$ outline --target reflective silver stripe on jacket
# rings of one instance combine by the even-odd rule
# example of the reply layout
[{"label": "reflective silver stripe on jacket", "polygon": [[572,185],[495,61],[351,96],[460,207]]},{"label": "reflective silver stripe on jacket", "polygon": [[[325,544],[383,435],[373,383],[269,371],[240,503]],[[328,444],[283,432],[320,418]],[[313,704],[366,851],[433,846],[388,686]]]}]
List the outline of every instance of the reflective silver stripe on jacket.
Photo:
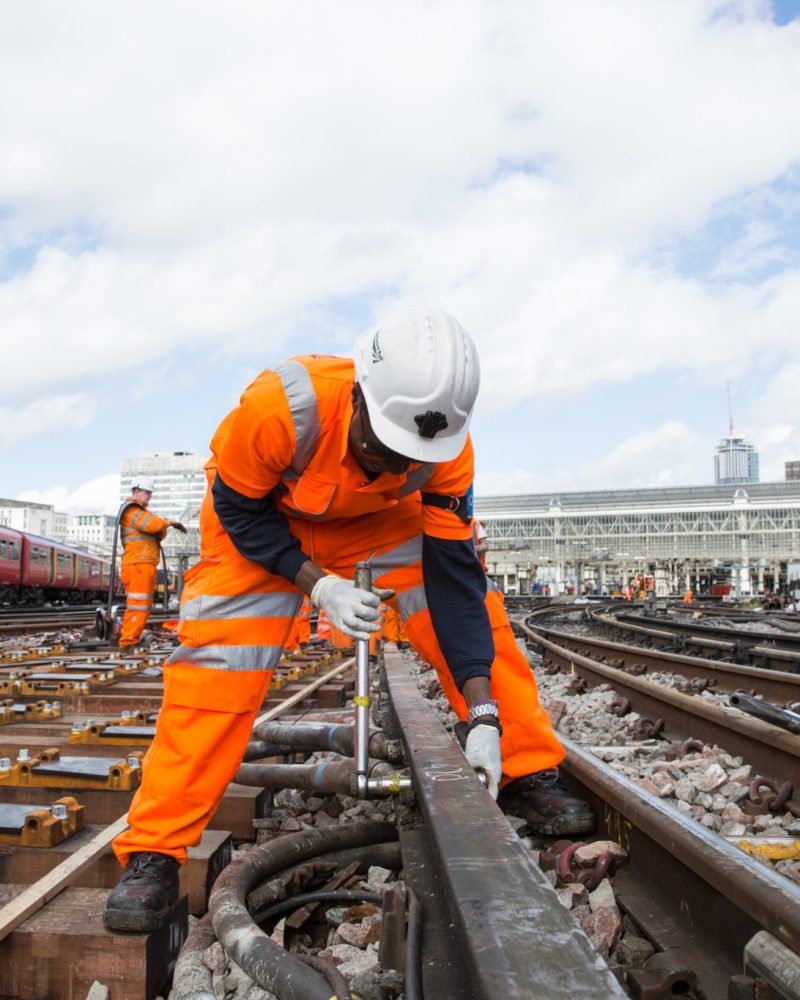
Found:
[{"label": "reflective silver stripe on jacket", "polygon": [[181,607],[180,619],[194,621],[216,619],[295,617],[302,603],[302,595],[289,593],[272,592],[230,596],[211,596],[201,595],[188,601]]},{"label": "reflective silver stripe on jacket", "polygon": [[407,475],[406,482],[399,488],[399,497],[402,498],[420,489],[427,484],[431,477],[435,468],[435,463],[424,463],[416,469],[410,471]]},{"label": "reflective silver stripe on jacket", "polygon": [[422,557],[422,535],[418,534],[395,548],[374,557],[370,562],[373,572],[373,578],[376,582],[381,575],[402,566],[409,566],[420,561]]},{"label": "reflective silver stripe on jacket", "polygon": [[122,536],[123,543],[138,540],[152,542],[156,542],[155,536],[152,534],[140,534],[130,529],[123,529]]},{"label": "reflective silver stripe on jacket", "polygon": [[130,524],[133,527],[141,531],[145,532],[148,525],[152,519],[152,516],[143,510],[132,516]]},{"label": "reflective silver stripe on jacket", "polygon": [[301,475],[313,457],[319,440],[320,428],[318,402],[308,370],[298,361],[288,361],[274,368],[281,382],[289,404],[295,434],[296,449],[292,459],[291,478]]},{"label": "reflective silver stripe on jacket", "polygon": [[134,599],[143,600],[152,600],[152,596],[153,596],[150,592],[138,593],[131,592],[126,594],[128,600]]},{"label": "reflective silver stripe on jacket", "polygon": [[206,645],[196,648],[180,645],[165,662],[165,664],[188,663],[201,667],[224,670],[274,670],[280,661],[283,651],[283,646],[238,646]]},{"label": "reflective silver stripe on jacket", "polygon": [[418,586],[397,595],[397,607],[403,621],[407,621],[410,616],[420,611],[427,610],[428,606],[424,584]]}]

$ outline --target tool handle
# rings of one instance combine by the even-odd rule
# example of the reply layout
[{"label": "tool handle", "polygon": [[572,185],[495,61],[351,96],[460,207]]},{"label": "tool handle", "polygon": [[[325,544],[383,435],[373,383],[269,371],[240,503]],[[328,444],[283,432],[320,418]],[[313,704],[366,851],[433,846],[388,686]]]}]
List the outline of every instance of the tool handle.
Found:
[{"label": "tool handle", "polygon": [[358,562],[355,567],[354,586],[358,588],[369,591],[372,589],[372,569],[369,563],[365,562]]}]

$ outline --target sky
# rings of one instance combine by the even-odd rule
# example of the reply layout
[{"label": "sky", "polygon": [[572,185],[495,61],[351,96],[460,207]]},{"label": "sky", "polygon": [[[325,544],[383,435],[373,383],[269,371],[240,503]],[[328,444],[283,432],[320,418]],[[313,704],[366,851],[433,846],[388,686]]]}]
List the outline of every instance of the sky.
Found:
[{"label": "sky", "polygon": [[205,451],[217,425],[257,373],[299,353],[349,354],[357,334],[396,308],[419,304],[445,307],[471,332],[481,356],[482,385],[472,425],[478,495],[712,483],[714,445],[728,431],[728,382],[736,430],[758,446],[763,480],[783,480],[783,463],[800,455],[800,0],[571,0],[407,0],[402,4],[364,0],[270,2],[28,0],[0,7],[0,496],[53,503],[61,510],[116,511],[120,460],[151,452]]}]

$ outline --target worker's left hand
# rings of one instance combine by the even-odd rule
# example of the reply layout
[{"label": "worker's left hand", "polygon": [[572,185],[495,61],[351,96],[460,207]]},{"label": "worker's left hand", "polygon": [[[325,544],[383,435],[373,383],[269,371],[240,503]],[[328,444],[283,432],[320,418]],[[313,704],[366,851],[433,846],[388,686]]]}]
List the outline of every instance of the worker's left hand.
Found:
[{"label": "worker's left hand", "polygon": [[175,528],[182,533],[185,534],[187,533],[187,528],[181,522],[175,521],[170,522],[171,527]]},{"label": "worker's left hand", "polygon": [[488,723],[484,724],[477,724],[473,723],[467,736],[464,752],[468,762],[475,769],[483,772],[486,777],[486,786],[493,799],[497,798],[502,771],[500,747],[500,730],[497,725]]}]

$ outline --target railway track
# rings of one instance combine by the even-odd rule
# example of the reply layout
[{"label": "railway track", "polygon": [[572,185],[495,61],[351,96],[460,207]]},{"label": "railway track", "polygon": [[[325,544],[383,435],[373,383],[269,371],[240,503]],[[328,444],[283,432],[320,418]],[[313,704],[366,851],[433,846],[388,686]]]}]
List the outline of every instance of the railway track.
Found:
[{"label": "railway track", "polygon": [[[50,609],[42,608],[23,609],[18,607],[0,609],[0,637],[20,636],[55,631],[84,631],[93,629],[96,621],[97,605]],[[150,614],[148,620],[148,628],[159,628],[167,619],[177,616],[177,610],[165,610],[157,605]]]},{"label": "railway track", "polygon": [[793,672],[800,672],[800,634],[781,631],[765,632],[747,628],[735,628],[677,620],[673,617],[661,618],[624,610],[590,612],[590,618],[598,629],[607,631],[617,637],[626,636],[627,640],[670,651],[699,653],[705,657]]},{"label": "railway track", "polygon": [[[768,723],[748,716],[736,709],[715,704],[699,697],[674,690],[588,657],[564,645],[557,644],[523,623],[523,631],[546,652],[549,658],[565,672],[576,676],[589,685],[609,684],[620,698],[628,703],[628,710],[634,710],[650,722],[650,731],[656,735],[664,734],[677,741],[692,739],[724,747],[741,754],[765,775],[800,788],[800,738]],[[646,736],[649,730],[643,727],[641,735]]]},{"label": "railway track", "polygon": [[754,691],[771,702],[780,705],[800,700],[800,675],[759,667],[753,667],[650,649],[642,646],[625,644],[580,633],[575,633],[535,623],[533,629],[536,633],[563,647],[624,670],[643,668],[650,671],[666,670],[684,677],[699,691],[709,687],[718,692],[733,693],[742,689]]},{"label": "railway track", "polygon": [[[47,852],[14,846],[0,864],[5,884],[18,887],[0,914],[0,994],[5,996],[83,996],[73,955],[81,951],[91,957],[82,963],[110,984],[111,1000],[167,995],[172,966],[185,940],[186,912],[210,914],[195,925],[175,966],[171,1000],[213,996],[233,963],[280,998],[348,996],[324,943],[332,933],[318,894],[341,908],[344,891],[372,899],[372,913],[362,920],[380,927],[375,947],[386,976],[400,976],[399,987],[411,999],[683,997],[707,1000],[758,1000],[795,967],[800,949],[800,887],[693,822],[587,749],[568,740],[564,771],[573,791],[593,801],[600,829],[591,837],[602,856],[616,845],[608,870],[574,867],[582,848],[568,842],[525,836],[519,819],[510,824],[486,793],[419,686],[435,697],[436,686],[419,681],[410,669],[410,658],[387,646],[371,698],[387,744],[402,746],[379,765],[390,786],[392,773],[410,773],[414,793],[358,804],[349,776],[353,762],[328,751],[303,764],[315,739],[333,746],[331,726],[343,728],[347,688],[328,678],[320,658],[282,664],[272,706],[260,718],[248,759],[281,751],[283,775],[304,775],[300,784],[232,786],[222,811],[182,875],[184,894],[163,934],[121,937],[106,934],[98,923],[104,893],[116,880],[116,865],[107,851],[127,794],[107,790],[70,791],[86,799],[96,814],[71,850],[62,842],[51,856],[70,871],[47,865]],[[80,755],[94,759],[111,747],[120,755],[144,747],[160,695],[157,666],[120,674],[113,683],[61,698],[61,718],[0,725],[1,755],[20,751],[25,738],[30,755],[67,734],[81,738]],[[592,684],[631,682],[630,699],[643,697],[648,682],[602,663],[592,668],[581,653],[564,648],[563,668]],[[776,756],[762,758],[777,769],[798,764],[789,735],[781,748],[780,732],[760,722],[770,732]],[[620,940],[644,941],[652,953],[642,967],[622,967]],[[124,696],[134,714],[106,735],[88,713],[110,716]],[[359,880],[371,876],[363,860],[398,872],[375,890]],[[591,943],[602,937],[600,911],[612,927],[604,955],[612,949],[612,970]],[[526,624],[526,632],[555,662],[559,645]],[[303,685],[337,689],[332,704],[321,704]],[[20,888],[6,876],[28,864],[27,904]],[[337,774],[339,793],[318,786],[322,773]],[[60,656],[43,657],[35,669],[63,669]],[[272,720],[313,710],[315,722],[290,717],[279,729]],[[231,826],[240,845],[238,862],[230,867]],[[35,944],[46,927],[50,953],[44,957]],[[37,787],[38,804],[52,802],[54,790]],[[73,860],[92,843],[101,845],[89,859]],[[256,774],[262,764],[246,764],[238,778]],[[217,947],[216,973],[202,957]],[[272,734],[290,743],[280,748],[265,741]],[[310,816],[293,834],[294,815]],[[727,738],[739,740],[743,730],[727,727]],[[358,813],[347,825],[329,817]],[[672,736],[691,734],[676,722]],[[19,668],[0,664],[0,677]]]}]

